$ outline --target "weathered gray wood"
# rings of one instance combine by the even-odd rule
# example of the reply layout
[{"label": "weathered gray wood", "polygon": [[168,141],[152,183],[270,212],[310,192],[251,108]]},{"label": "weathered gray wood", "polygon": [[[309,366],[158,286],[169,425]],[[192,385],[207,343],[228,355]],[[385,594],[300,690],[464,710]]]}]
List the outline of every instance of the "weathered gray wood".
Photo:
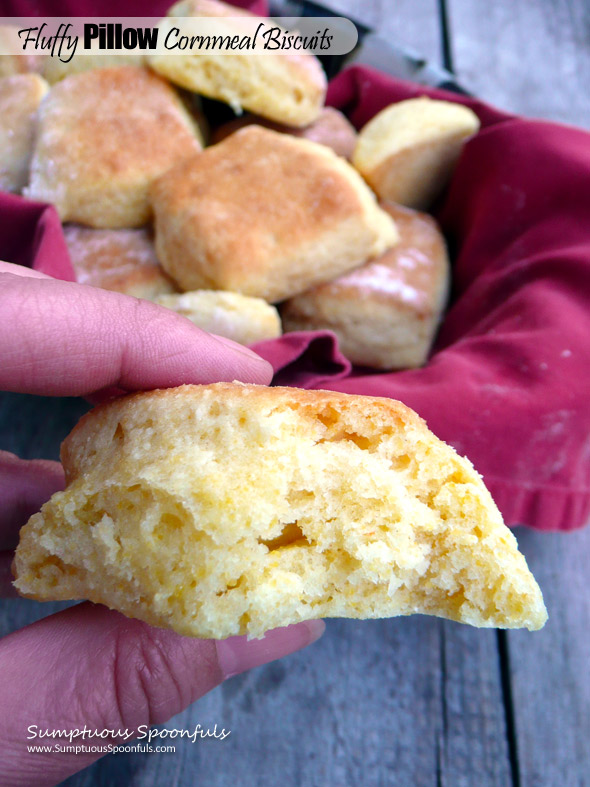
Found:
[{"label": "weathered gray wood", "polygon": [[326,636],[308,650],[231,680],[164,726],[192,729],[197,725],[230,729],[232,734],[224,741],[179,742],[176,754],[151,757],[136,753],[104,759],[87,773],[69,780],[70,787],[114,784],[124,768],[128,784],[192,787],[196,782],[214,787],[236,784],[261,787],[280,785],[345,785],[349,787],[371,785],[496,785],[500,787],[510,784],[502,705],[499,695],[497,658],[494,632],[476,632],[453,624],[422,618],[370,622],[329,621]]},{"label": "weathered gray wood", "polygon": [[476,95],[510,111],[590,127],[590,100],[588,89],[590,82],[590,4],[584,0],[535,0],[507,0],[482,4],[477,0],[447,0],[455,68],[459,80]]},{"label": "weathered gray wood", "polygon": [[576,533],[557,534],[528,532],[518,532],[519,542],[543,591],[549,615],[549,620],[542,632],[509,632],[508,645],[518,760],[522,786],[542,787],[546,785],[583,786],[590,784],[590,601],[589,582],[590,532],[589,528]]},{"label": "weathered gray wood", "polygon": [[437,0],[354,0],[322,0],[323,5],[343,15],[348,16],[376,30],[384,38],[401,47],[414,50],[420,55],[426,56],[437,64],[441,63],[441,42]]},{"label": "weathered gray wood", "polygon": [[449,787],[471,787],[475,785],[495,785],[505,787],[511,783],[511,774],[497,644],[497,635],[495,631],[478,630],[455,623],[441,622],[441,657],[439,666],[442,684],[442,726],[440,746],[440,784]]},{"label": "weathered gray wood", "polygon": [[10,451],[25,459],[42,458],[58,460],[60,444],[82,415],[90,409],[90,405],[83,399],[71,398],[49,398],[0,392],[0,450]]}]

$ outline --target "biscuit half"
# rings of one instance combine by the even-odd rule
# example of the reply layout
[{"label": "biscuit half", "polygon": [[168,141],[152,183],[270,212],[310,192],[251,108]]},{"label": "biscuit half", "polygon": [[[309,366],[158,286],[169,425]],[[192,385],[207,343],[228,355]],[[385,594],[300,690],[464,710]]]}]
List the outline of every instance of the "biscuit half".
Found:
[{"label": "biscuit half", "polygon": [[63,221],[71,221],[99,228],[129,228],[141,226],[150,218],[148,188],[151,181],[181,160],[195,154],[201,149],[198,129],[172,87],[148,70],[131,66],[93,70],[68,76],[53,87],[39,111],[38,136],[32,160],[30,185],[25,193],[29,198],[54,203]]},{"label": "biscuit half", "polygon": [[379,207],[373,194],[352,166],[326,146],[255,126],[249,126],[168,171],[151,186],[150,194],[155,218],[156,250],[163,267],[183,290],[222,289],[277,302],[362,264],[394,244],[399,239],[393,220]]},{"label": "biscuit half", "polygon": [[337,335],[341,351],[354,364],[382,369],[416,368],[425,364],[448,296],[450,270],[445,240],[436,222],[431,216],[391,203],[381,203],[383,207],[395,221],[400,235],[400,242],[378,258],[330,282],[320,285],[285,302],[280,309],[286,331],[329,329]]},{"label": "biscuit half", "polygon": [[381,199],[386,199],[410,207],[423,210],[428,208],[446,185],[456,164],[466,138],[476,133],[481,123],[472,110],[460,104],[421,97],[407,100],[386,107],[361,129],[352,161]]},{"label": "biscuit half", "polygon": [[246,633],[257,638],[270,628],[319,617],[373,618],[424,613],[480,626],[541,628],[547,617],[541,593],[491,497],[472,465],[435,437],[416,414],[397,401],[328,392],[222,383],[140,393],[102,405],[83,418],[61,447],[67,488],[53,496],[22,530],[14,562],[15,586],[23,595],[42,600],[87,598],[159,627],[170,627],[184,635],[220,638]]},{"label": "biscuit half", "polygon": [[[148,57],[149,66],[177,85],[205,96],[227,103],[238,113],[245,109],[277,122],[293,126],[305,126],[317,118],[324,103],[327,80],[319,61],[307,52],[254,54],[248,52],[224,54],[209,53],[203,50],[194,53],[154,55]],[[256,28],[254,15],[246,11],[216,0],[182,0],[169,8],[168,17],[208,17],[218,19],[219,35],[253,35]]]}]

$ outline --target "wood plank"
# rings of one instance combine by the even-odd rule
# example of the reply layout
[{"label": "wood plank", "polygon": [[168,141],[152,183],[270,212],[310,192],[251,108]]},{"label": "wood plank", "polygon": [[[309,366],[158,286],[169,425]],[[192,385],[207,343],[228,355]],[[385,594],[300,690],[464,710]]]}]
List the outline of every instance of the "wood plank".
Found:
[{"label": "wood plank", "polygon": [[[328,621],[327,635],[309,650],[230,680],[164,726],[193,729],[197,723],[212,729],[215,724],[232,731],[227,740],[180,744],[173,758],[128,755],[133,768],[138,767],[138,785],[166,783],[175,787],[192,787],[196,782],[218,787],[233,783],[269,787],[279,784],[292,785],[431,785],[436,783],[438,746],[441,733],[440,625],[437,620],[417,619],[366,622]],[[72,782],[72,786],[95,783],[106,784],[119,773],[118,758],[109,758],[94,766],[95,781]]]},{"label": "wood plank", "polygon": [[590,27],[590,5],[584,0],[554,0],[550,2],[531,2],[527,0],[515,0],[485,4],[485,11],[480,3],[473,0],[447,0],[454,64],[458,80],[467,88],[482,98],[510,111],[590,128],[590,101],[587,94],[590,81],[590,49],[588,42]]},{"label": "wood plank", "polygon": [[441,42],[437,0],[374,0],[370,2],[363,0],[320,0],[324,6],[344,16],[348,16],[372,28],[391,43],[403,48],[415,50],[416,54],[426,57],[437,64],[441,64]]},{"label": "wood plank", "polygon": [[[197,782],[216,787],[234,783],[270,787],[277,784],[326,785],[431,785],[504,787],[510,783],[502,704],[499,695],[498,665],[494,632],[483,632],[426,617],[383,621],[328,621],[328,634],[312,648],[230,680],[161,727],[192,730],[196,727],[232,730],[227,740],[179,741],[175,754],[149,757],[141,753],[108,756],[66,783],[71,787],[118,784],[192,786]],[[21,601],[20,615],[37,613],[42,605]]]},{"label": "wood plank", "polygon": [[511,783],[511,772],[497,643],[496,631],[476,629],[460,624],[441,621],[441,669],[443,712],[440,748],[440,785],[451,787],[470,787],[478,785],[505,787]]},{"label": "wood plank", "polygon": [[588,561],[590,553],[590,528],[573,533],[541,533],[526,530],[518,533],[519,543],[543,591],[549,615],[548,623],[541,632],[509,632],[508,637],[508,654],[511,678],[518,761],[522,784],[531,787],[550,785],[589,785],[590,779],[590,599],[588,579]]},{"label": "wood plank", "polygon": [[81,416],[91,408],[85,400],[76,398],[54,398],[0,392],[0,450],[10,451],[25,459],[42,458],[58,460],[60,444],[75,425]]}]

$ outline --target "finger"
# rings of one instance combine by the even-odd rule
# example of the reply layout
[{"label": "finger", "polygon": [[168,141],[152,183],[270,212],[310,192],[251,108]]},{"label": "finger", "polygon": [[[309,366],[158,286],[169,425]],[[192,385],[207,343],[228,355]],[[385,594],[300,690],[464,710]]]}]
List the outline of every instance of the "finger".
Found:
[{"label": "finger", "polygon": [[[170,631],[152,628],[139,621],[128,619],[103,607],[86,603],[49,617],[10,635],[0,642],[0,740],[0,769],[5,787],[55,784],[103,755],[95,753],[64,754],[52,753],[27,753],[27,745],[55,743],[68,744],[67,740],[26,738],[39,730],[76,729],[137,731],[139,726],[163,723],[229,676],[294,652],[316,640],[324,631],[323,621],[311,621],[268,632],[264,639],[248,641],[244,636],[218,642],[182,637]],[[79,738],[72,743],[104,744],[109,742],[95,738],[84,741]],[[116,744],[126,743],[121,737],[110,739]],[[34,724],[38,728],[32,732],[28,728]]]},{"label": "finger", "polygon": [[23,460],[8,452],[0,451],[0,550],[13,549],[18,542],[18,532],[32,514],[36,513],[47,500],[56,492],[64,489],[65,483],[63,468],[60,463],[47,460]]},{"label": "finger", "polygon": [[184,317],[151,302],[79,284],[0,273],[0,389],[47,395],[83,395],[111,386],[133,391],[186,384],[236,380],[265,384],[271,381],[272,370],[269,364],[251,351],[226,339],[221,340],[199,329]]}]

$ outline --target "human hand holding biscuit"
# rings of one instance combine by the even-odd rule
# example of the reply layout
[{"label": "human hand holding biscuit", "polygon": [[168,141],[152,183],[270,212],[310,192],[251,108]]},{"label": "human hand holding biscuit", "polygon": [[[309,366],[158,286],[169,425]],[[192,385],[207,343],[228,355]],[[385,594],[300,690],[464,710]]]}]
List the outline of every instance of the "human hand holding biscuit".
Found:
[{"label": "human hand holding biscuit", "polygon": [[[218,642],[181,637],[172,631],[155,629],[100,606],[85,603],[48,617],[0,640],[0,738],[3,742],[0,763],[5,785],[54,784],[95,760],[100,754],[28,754],[27,727],[33,723],[42,728],[136,729],[139,725],[162,723],[229,677],[292,652],[316,640],[323,632],[323,622],[312,621],[269,632],[264,639],[248,641],[242,636]],[[50,395],[90,395],[99,390],[130,390],[238,379],[245,382],[268,384],[272,373],[269,365],[247,349],[202,332],[186,319],[151,303],[84,286],[58,281],[21,267],[0,262],[0,390]],[[21,524],[65,483],[60,463],[38,460],[27,462],[0,451],[0,536],[2,589],[10,590],[9,567]]]}]

